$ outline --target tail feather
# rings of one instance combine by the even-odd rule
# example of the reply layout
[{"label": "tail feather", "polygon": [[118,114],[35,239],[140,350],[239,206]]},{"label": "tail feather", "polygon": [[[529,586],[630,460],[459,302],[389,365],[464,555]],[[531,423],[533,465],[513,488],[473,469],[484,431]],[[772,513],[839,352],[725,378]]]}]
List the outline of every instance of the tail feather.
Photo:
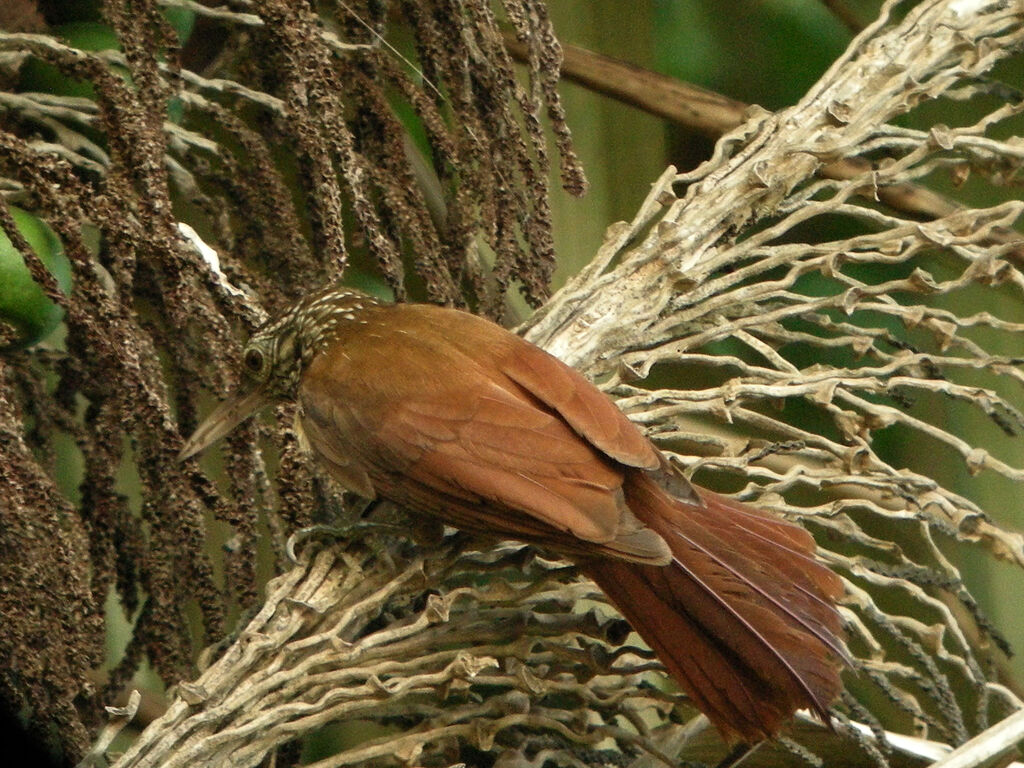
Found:
[{"label": "tail feather", "polygon": [[[834,603],[842,596],[844,589],[841,579],[812,556],[816,546],[812,537],[803,529],[751,510],[726,497],[702,490],[702,497],[708,505],[707,515],[721,514],[723,508],[727,513],[727,525],[736,525],[740,515],[745,519],[741,530],[756,546],[746,547],[745,558],[737,560],[734,556],[744,544],[744,537],[718,536],[719,540],[727,546],[722,555],[707,549],[705,555],[717,560],[738,578],[830,648],[836,656],[849,664],[851,660],[844,644],[838,639],[839,619]],[[766,554],[771,558],[769,563],[792,582],[786,585],[770,580],[775,589],[763,589],[748,571],[753,557],[755,569]],[[799,542],[800,550],[789,547],[767,536],[765,532]],[[688,538],[683,530],[672,528],[674,535]],[[696,547],[701,546],[690,537],[687,542]]]},{"label": "tail feather", "polygon": [[607,559],[589,561],[584,567],[655,651],[675,678],[724,735],[754,741],[774,735],[783,721],[799,708],[811,708],[828,721],[827,707],[841,690],[838,665],[846,657],[835,600],[842,594],[842,583],[836,575],[813,559],[814,541],[805,530],[761,514],[723,497],[702,490],[703,508],[670,498],[646,475],[636,472],[628,474],[624,488],[629,509],[668,542],[674,561],[665,567]]}]

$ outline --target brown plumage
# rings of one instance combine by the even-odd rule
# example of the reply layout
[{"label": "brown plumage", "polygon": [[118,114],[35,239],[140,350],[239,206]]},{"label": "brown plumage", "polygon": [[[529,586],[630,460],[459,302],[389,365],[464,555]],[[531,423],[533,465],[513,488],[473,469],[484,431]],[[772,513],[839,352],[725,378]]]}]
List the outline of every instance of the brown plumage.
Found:
[{"label": "brown plumage", "polygon": [[345,288],[317,292],[253,335],[244,357],[252,381],[246,392],[226,402],[197,430],[182,451],[183,458],[197,453],[267,402],[290,397],[300,401],[302,427],[316,456],[343,486],[367,498],[380,497],[485,536],[530,541],[570,556],[603,589],[724,736],[752,742],[774,735],[797,708],[809,708],[828,721],[827,708],[841,689],[838,669],[845,654],[835,602],[843,592],[840,578],[814,559],[814,540],[802,529],[689,484],[608,398],[573,369],[503,328],[465,312],[425,305],[389,305]]}]

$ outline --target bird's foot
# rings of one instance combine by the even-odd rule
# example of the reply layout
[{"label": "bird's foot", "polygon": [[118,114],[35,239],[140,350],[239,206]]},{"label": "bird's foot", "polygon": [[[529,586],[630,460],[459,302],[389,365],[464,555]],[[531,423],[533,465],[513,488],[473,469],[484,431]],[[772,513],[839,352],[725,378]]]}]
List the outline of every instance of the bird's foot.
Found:
[{"label": "bird's foot", "polygon": [[403,526],[387,523],[362,520],[354,523],[342,525],[314,525],[297,530],[289,536],[286,545],[286,555],[293,564],[300,564],[300,558],[296,551],[297,547],[303,543],[313,538],[330,538],[345,541],[349,541],[378,533],[399,534],[405,535],[407,531]]},{"label": "bird's foot", "polygon": [[753,744],[741,743],[736,745],[730,751],[720,762],[716,764],[715,768],[737,768],[765,742],[761,741]]}]

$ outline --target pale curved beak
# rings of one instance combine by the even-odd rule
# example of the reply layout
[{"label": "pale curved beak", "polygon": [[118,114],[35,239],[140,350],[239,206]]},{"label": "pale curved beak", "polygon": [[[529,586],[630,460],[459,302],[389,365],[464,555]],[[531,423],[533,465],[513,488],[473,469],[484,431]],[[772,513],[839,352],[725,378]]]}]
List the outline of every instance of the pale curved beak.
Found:
[{"label": "pale curved beak", "polygon": [[261,388],[245,393],[235,393],[217,407],[199,426],[186,442],[178,455],[178,461],[183,461],[201,452],[215,442],[229,433],[237,426],[273,400]]}]

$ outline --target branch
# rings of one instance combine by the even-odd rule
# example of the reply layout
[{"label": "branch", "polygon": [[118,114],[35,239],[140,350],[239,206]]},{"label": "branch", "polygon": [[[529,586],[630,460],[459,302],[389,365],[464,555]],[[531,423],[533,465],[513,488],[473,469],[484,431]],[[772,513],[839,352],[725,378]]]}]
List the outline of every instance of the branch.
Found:
[{"label": "branch", "polygon": [[[348,530],[345,547],[309,548],[295,567],[269,584],[266,602],[238,637],[195,682],[181,684],[167,713],[150,725],[116,764],[120,766],[257,765],[270,750],[334,721],[374,719],[400,731],[366,742],[314,764],[320,767],[349,765],[389,757],[414,763],[427,746],[458,736],[483,750],[524,730],[551,730],[581,747],[595,747],[610,736],[635,749],[658,755],[658,746],[644,735],[622,732],[613,725],[579,720],[573,712],[586,709],[612,717],[623,710],[671,709],[674,697],[639,683],[639,675],[652,667],[630,647],[602,650],[625,639],[625,622],[571,610],[577,600],[594,596],[593,587],[573,580],[574,569],[536,558],[529,549],[519,545],[466,553],[458,536],[420,557],[406,545],[362,539]],[[564,639],[575,636],[592,638],[595,644],[570,650]],[[538,705],[546,695],[576,704],[557,708]],[[484,700],[470,693],[473,685],[490,690]],[[442,583],[448,586],[442,596],[424,589]],[[401,724],[418,720],[414,729]]]}]

